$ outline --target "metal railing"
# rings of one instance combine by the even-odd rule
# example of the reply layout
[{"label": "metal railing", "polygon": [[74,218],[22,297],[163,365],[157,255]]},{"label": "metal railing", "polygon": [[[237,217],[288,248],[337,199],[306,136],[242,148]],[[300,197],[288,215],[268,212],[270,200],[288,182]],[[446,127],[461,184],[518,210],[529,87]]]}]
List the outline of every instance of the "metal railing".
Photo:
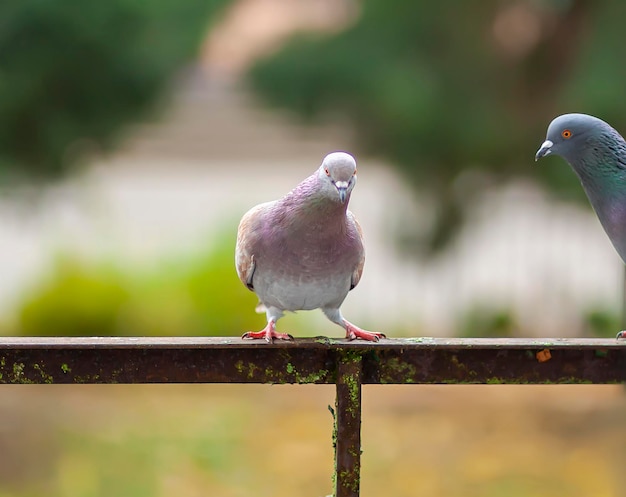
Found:
[{"label": "metal railing", "polygon": [[450,339],[417,338],[389,339],[377,343],[316,338],[269,344],[264,341],[245,341],[238,338],[91,338],[5,338],[0,338],[0,383],[10,384],[201,383],[311,383],[336,385],[336,402],[334,411],[335,477],[335,497],[355,497],[359,495],[361,443],[361,385],[368,384],[597,384],[619,383],[626,380],[626,342],[609,339]]}]

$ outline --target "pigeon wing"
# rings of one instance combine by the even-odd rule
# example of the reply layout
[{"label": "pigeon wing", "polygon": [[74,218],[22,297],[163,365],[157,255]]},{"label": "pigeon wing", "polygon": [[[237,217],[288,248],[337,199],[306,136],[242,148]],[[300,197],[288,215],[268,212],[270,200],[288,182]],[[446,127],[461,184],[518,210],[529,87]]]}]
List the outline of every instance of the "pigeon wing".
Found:
[{"label": "pigeon wing", "polygon": [[259,248],[259,241],[262,234],[262,230],[268,207],[274,202],[267,202],[256,206],[249,210],[242,218],[239,224],[235,252],[235,259],[237,274],[244,285],[253,291],[253,277],[256,266],[255,259],[255,254]]},{"label": "pigeon wing", "polygon": [[356,287],[360,280],[363,272],[365,260],[365,252],[363,246],[363,233],[361,227],[356,218],[351,211],[347,211],[348,222],[350,226],[354,227],[354,229],[358,237],[360,249],[359,259],[351,277],[351,281],[350,290]]}]

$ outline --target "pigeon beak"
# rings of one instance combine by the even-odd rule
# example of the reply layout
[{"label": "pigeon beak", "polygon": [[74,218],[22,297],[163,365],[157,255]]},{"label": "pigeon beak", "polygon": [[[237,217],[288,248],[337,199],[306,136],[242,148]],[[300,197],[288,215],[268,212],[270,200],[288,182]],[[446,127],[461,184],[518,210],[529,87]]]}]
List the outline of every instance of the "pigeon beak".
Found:
[{"label": "pigeon beak", "polygon": [[545,140],[537,152],[535,156],[535,161],[550,154],[552,151],[551,149],[554,143],[550,140]]},{"label": "pigeon beak", "polygon": [[347,198],[347,194],[348,182],[346,181],[337,181],[336,183],[335,181],[335,186],[338,192],[341,203],[344,204]]}]

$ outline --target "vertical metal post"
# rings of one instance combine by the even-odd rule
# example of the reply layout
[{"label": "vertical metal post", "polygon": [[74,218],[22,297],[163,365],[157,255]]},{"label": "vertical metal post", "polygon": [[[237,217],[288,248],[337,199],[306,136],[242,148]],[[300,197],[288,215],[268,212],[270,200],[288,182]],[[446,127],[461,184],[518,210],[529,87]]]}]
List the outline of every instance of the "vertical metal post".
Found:
[{"label": "vertical metal post", "polygon": [[339,357],[338,364],[336,390],[335,430],[335,497],[358,497],[360,488],[361,424],[361,392],[362,370],[362,357],[359,353],[351,352],[345,352]]}]

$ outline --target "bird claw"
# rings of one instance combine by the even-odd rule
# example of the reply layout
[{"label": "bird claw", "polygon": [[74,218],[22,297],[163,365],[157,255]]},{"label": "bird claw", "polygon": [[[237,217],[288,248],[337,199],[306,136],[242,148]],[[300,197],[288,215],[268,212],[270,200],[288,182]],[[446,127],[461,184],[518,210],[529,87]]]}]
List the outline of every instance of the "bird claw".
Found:
[{"label": "bird claw", "polygon": [[626,339],[626,330],[622,330],[624,331],[620,331],[616,336],[616,339]]},{"label": "bird claw", "polygon": [[382,338],[386,338],[386,334],[375,332],[370,332],[365,331],[358,333],[351,333],[347,334],[346,338],[351,341],[357,339],[361,339],[367,341],[378,342]]},{"label": "bird claw", "polygon": [[377,342],[382,338],[386,338],[386,335],[382,333],[366,331],[346,321],[345,320],[346,328],[346,339],[350,340],[354,340],[359,338],[363,340]]},{"label": "bird claw", "polygon": [[263,330],[255,332],[250,331],[243,334],[241,338],[244,339],[265,339],[269,343],[273,343],[273,339],[286,340],[294,340],[293,336],[289,334],[277,332],[273,329],[264,328]]}]

